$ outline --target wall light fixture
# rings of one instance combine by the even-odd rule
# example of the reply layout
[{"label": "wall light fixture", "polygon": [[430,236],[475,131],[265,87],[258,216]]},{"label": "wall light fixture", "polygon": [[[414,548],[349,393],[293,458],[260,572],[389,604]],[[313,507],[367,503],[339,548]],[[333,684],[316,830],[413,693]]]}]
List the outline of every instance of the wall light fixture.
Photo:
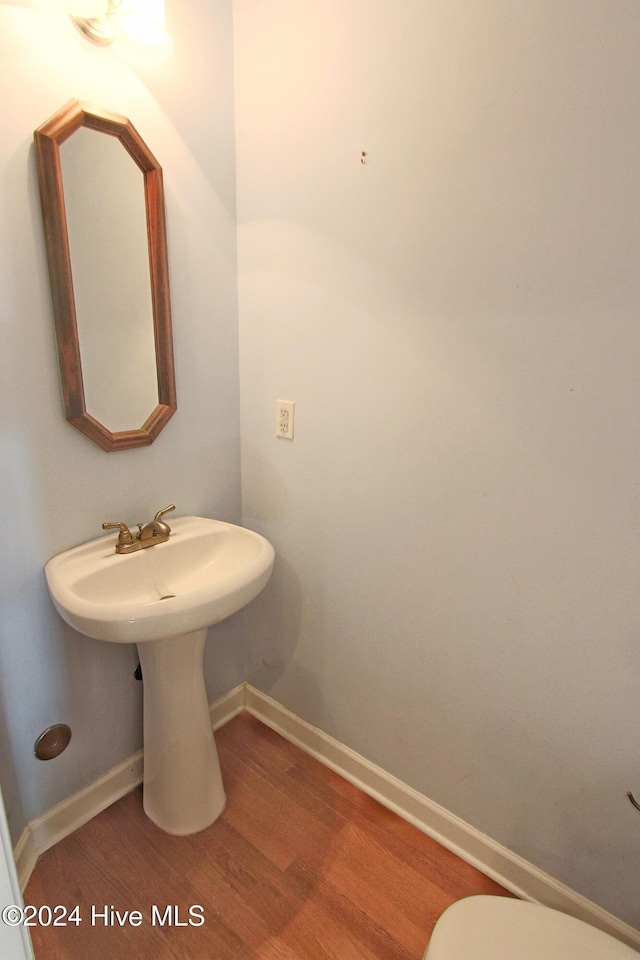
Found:
[{"label": "wall light fixture", "polygon": [[165,24],[164,0],[65,0],[68,11],[73,21],[85,38],[99,45],[108,45],[119,39],[168,54],[171,42]]}]

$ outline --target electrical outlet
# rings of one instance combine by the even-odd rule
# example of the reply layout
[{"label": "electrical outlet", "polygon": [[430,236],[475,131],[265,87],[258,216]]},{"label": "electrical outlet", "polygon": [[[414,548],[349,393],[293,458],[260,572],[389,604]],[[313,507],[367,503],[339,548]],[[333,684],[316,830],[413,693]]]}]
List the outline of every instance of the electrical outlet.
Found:
[{"label": "electrical outlet", "polygon": [[277,408],[276,431],[277,436],[293,440],[294,430],[294,417],[295,403],[291,401],[277,400]]}]

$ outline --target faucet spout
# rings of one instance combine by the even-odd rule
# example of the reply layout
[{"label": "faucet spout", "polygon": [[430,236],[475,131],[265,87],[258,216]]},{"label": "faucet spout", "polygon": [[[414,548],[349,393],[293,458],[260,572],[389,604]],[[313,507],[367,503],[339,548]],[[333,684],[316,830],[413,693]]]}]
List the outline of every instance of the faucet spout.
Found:
[{"label": "faucet spout", "polygon": [[163,515],[174,510],[176,505],[171,504],[166,508],[157,512],[153,520],[140,527],[140,531],[139,536],[141,548],[165,541],[170,537],[171,530],[168,524],[162,520]]},{"label": "faucet spout", "polygon": [[144,525],[138,523],[138,530],[133,534],[124,522],[119,521],[114,523],[107,522],[103,523],[103,529],[119,529],[120,531],[115,548],[116,553],[127,554],[164,542],[169,539],[171,530],[167,523],[162,520],[163,515],[175,509],[175,505],[171,504],[166,508],[157,512],[153,520]]}]

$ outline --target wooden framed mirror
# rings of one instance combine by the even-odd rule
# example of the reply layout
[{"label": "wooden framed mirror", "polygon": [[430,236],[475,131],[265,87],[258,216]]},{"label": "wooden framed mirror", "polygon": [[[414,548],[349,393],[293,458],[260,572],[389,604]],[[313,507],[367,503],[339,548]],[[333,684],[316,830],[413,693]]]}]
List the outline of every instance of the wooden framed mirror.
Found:
[{"label": "wooden framed mirror", "polygon": [[74,99],[35,131],[34,137],[64,408],[67,420],[106,452],[152,444],[177,408],[176,398],[162,168],[127,118]]}]

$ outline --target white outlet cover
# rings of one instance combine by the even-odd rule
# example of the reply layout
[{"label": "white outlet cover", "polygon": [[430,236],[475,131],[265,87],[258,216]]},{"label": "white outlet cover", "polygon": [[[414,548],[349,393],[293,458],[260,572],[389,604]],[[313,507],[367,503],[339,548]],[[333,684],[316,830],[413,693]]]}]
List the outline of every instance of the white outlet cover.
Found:
[{"label": "white outlet cover", "polygon": [[276,436],[292,440],[294,432],[294,423],[295,401],[277,400],[276,423]]}]

